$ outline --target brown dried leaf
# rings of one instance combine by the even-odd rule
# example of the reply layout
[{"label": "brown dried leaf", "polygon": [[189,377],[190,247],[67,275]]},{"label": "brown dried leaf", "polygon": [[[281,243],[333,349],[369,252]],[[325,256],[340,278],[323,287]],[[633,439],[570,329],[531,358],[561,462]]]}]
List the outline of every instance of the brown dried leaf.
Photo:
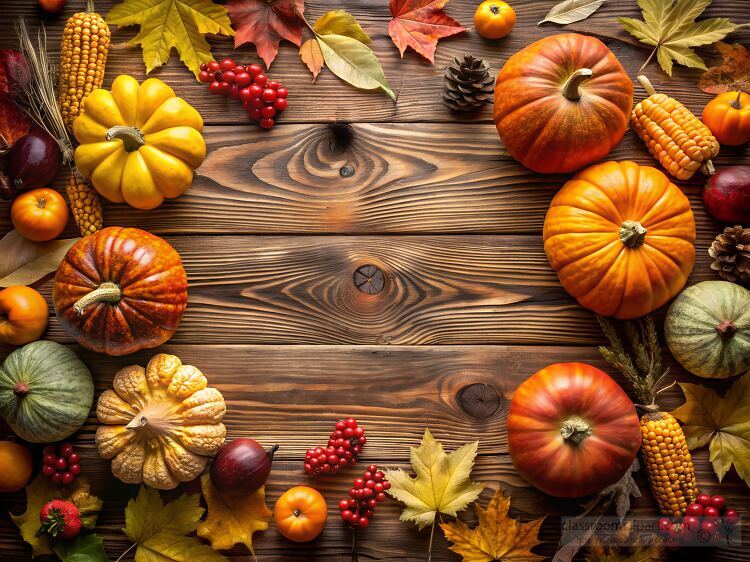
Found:
[{"label": "brown dried leaf", "polygon": [[43,243],[33,242],[23,237],[16,230],[12,230],[0,240],[0,287],[6,287],[18,285],[29,285],[56,270],[59,264],[69,249],[79,238],[52,241]]},{"label": "brown dried leaf", "polygon": [[308,39],[300,48],[300,56],[302,60],[306,65],[312,74],[314,82],[324,65],[324,59],[319,45],[316,39]]},{"label": "brown dried leaf", "polygon": [[730,91],[743,90],[750,93],[750,52],[741,44],[730,44],[722,42],[718,42],[713,44],[722,57],[722,63],[711,67],[702,74],[698,82],[698,87],[704,92],[712,94],[718,94]]}]

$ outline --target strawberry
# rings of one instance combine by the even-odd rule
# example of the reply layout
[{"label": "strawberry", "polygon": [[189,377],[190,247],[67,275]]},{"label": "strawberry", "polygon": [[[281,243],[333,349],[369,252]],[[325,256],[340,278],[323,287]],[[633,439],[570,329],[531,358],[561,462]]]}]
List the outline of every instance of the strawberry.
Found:
[{"label": "strawberry", "polygon": [[57,499],[50,501],[43,506],[40,512],[40,520],[42,524],[40,531],[49,534],[58,539],[71,539],[77,536],[81,530],[81,524],[78,507],[70,501]]}]

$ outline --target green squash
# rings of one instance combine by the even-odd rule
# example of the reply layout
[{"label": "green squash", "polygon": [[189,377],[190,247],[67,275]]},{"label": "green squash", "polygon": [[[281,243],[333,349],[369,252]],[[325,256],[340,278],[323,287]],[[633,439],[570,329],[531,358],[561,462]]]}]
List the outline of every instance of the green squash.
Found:
[{"label": "green squash", "polygon": [[48,443],[64,439],[79,429],[87,419],[93,402],[94,386],[90,371],[71,349],[51,341],[37,341],[14,351],[6,359],[0,368],[0,414],[15,433],[24,440],[35,443]]},{"label": "green squash", "polygon": [[736,284],[725,281],[706,281],[685,289],[675,300],[669,309],[665,323],[665,337],[670,350],[679,363],[689,371],[699,376],[710,378],[726,378],[742,374],[750,370],[750,291]]}]

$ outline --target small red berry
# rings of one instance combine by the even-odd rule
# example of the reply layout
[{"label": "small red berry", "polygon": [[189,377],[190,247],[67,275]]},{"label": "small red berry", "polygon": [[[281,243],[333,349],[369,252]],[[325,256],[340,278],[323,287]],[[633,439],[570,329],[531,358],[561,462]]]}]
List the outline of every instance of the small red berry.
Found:
[{"label": "small red berry", "polygon": [[245,72],[246,72],[246,68],[242,65],[237,65],[233,68],[233,72],[238,75],[239,74]]},{"label": "small red berry", "polygon": [[220,84],[219,88],[220,94],[228,98],[231,94],[231,86],[228,82],[224,81],[223,80]]},{"label": "small red berry", "polygon": [[350,524],[351,522],[354,526],[355,525],[358,523],[359,519],[359,515],[356,513],[352,513],[352,514],[350,517]]},{"label": "small red berry", "polygon": [[349,501],[347,500],[341,500],[339,503],[339,509],[342,511],[347,510],[349,507]]},{"label": "small red berry", "polygon": [[202,63],[199,68],[200,68],[201,71],[207,71],[208,68],[207,63]]},{"label": "small red berry", "polygon": [[[263,90],[261,97],[264,101],[269,103],[273,102],[277,98],[275,90],[268,88]],[[349,436],[346,432],[350,430],[347,428],[344,432],[344,436]]]},{"label": "small red berry", "polygon": [[66,457],[71,453],[74,451],[73,446],[69,443],[64,443],[60,446],[59,450],[61,456]]},{"label": "small red berry", "polygon": [[263,71],[262,67],[258,64],[252,64],[248,66],[247,67],[247,72],[251,74],[254,77],[258,75],[263,73]]},{"label": "small red berry", "polygon": [[690,516],[701,517],[704,511],[704,507],[700,504],[696,503],[692,503],[687,506],[685,513]]},{"label": "small red berry", "polygon": [[68,467],[68,471],[75,476],[79,474],[81,470],[80,465],[76,463],[72,464]]},{"label": "small red berry", "polygon": [[49,477],[53,475],[56,471],[54,466],[50,464],[45,464],[42,468],[42,472],[45,476]]},{"label": "small red berry", "polygon": [[658,527],[661,532],[668,532],[672,524],[670,520],[665,517],[663,517],[659,519],[658,523]]},{"label": "small red berry", "polygon": [[217,81],[213,80],[209,86],[209,90],[212,94],[216,95],[220,95],[221,93],[221,83]]},{"label": "small red berry", "polygon": [[275,90],[276,89],[281,85],[280,82],[272,80],[267,82],[267,87]]},{"label": "small red berry", "polygon": [[261,73],[254,75],[254,82],[260,86],[263,87],[265,86],[268,80],[266,75],[265,74],[261,72]]},{"label": "small red berry", "polygon": [[353,514],[353,512],[347,509],[341,512],[341,516],[344,521],[349,521],[351,518]]},{"label": "small red berry", "polygon": [[[241,88],[239,94],[240,94],[240,98],[243,102],[244,103],[249,103],[249,100],[253,97],[250,95],[250,91],[249,88],[245,87],[246,88]],[[309,457],[309,450],[307,454]]]},{"label": "small red berry", "polygon": [[199,81],[202,83],[207,83],[211,82],[211,75],[208,71],[204,70],[201,70],[199,74]]},{"label": "small red berry", "polygon": [[362,477],[365,481],[374,479],[373,478],[373,472],[368,470],[363,473]]},{"label": "small red berry", "polygon": [[67,461],[63,458],[57,458],[54,464],[55,468],[61,471],[65,470],[67,467]]},{"label": "small red berry", "polygon": [[55,462],[57,458],[56,455],[52,454],[47,454],[45,453],[43,457],[43,465],[54,465]]},{"label": "small red berry", "polygon": [[700,525],[700,521],[698,517],[686,515],[684,516],[682,521],[683,529],[686,529],[690,531],[697,531]]},{"label": "small red berry", "polygon": [[366,528],[365,527],[369,526],[369,519],[365,517],[360,517],[357,524],[358,527]]},{"label": "small red berry", "polygon": [[[264,103],[260,98],[256,97],[255,97],[250,100],[250,106],[254,108],[260,109],[260,108],[264,107]],[[321,453],[319,454],[322,454],[322,450],[321,448]]]},{"label": "small red berry", "polygon": [[[350,438],[354,436],[354,429],[349,427],[347,427],[344,431],[344,436],[348,438]],[[269,91],[267,89],[264,93],[264,95],[266,91]],[[270,101],[274,101],[272,100],[267,100]]]},{"label": "small red berry", "polygon": [[360,447],[366,444],[367,441],[365,436],[363,436],[358,439],[358,443],[360,446]]},{"label": "small red berry", "polygon": [[362,427],[358,427],[354,429],[354,436],[357,437],[362,437],[364,434],[364,430]]},{"label": "small red berry", "polygon": [[389,481],[385,480],[384,482],[383,480],[383,486],[384,490],[386,490],[390,489],[391,485]]},{"label": "small red berry", "polygon": [[713,533],[716,529],[716,524],[712,521],[706,520],[704,519],[701,524],[701,529],[708,532],[709,533]]},{"label": "small red berry", "polygon": [[353,488],[356,489],[360,489],[364,487],[365,483],[365,482],[362,478],[358,478],[353,481]]},{"label": "small red berry", "polygon": [[287,109],[288,105],[288,103],[286,99],[282,98],[277,98],[274,102],[274,108],[279,111],[283,111]]},{"label": "small red berry", "polygon": [[377,482],[376,484],[375,482],[374,488],[373,488],[375,492],[383,492],[384,490],[384,488],[383,483],[379,482]]},{"label": "small red berry", "polygon": [[353,428],[357,427],[357,422],[355,418],[354,418],[351,417],[346,420],[346,426],[349,427]]},{"label": "small red berry", "polygon": [[221,69],[225,71],[229,71],[233,70],[236,65],[234,61],[233,60],[229,58],[225,58],[225,59],[221,61],[220,65]]},{"label": "small red berry", "polygon": [[[260,109],[260,115],[264,118],[270,119],[275,116],[276,112],[273,106],[265,106]],[[338,463],[338,457],[332,454],[329,458],[329,462],[333,463],[334,462]],[[335,457],[336,461],[330,459]]]},{"label": "small red berry", "polygon": [[51,476],[50,478],[52,482],[56,484],[60,484],[62,481],[62,473],[60,472],[54,472]]},{"label": "small red berry", "polygon": [[727,509],[724,513],[723,521],[725,525],[731,527],[737,524],[739,520],[739,515],[737,511],[733,509]]},{"label": "small red berry", "polygon": [[275,121],[272,119],[261,119],[259,123],[262,128],[266,129],[270,129],[275,125]]},{"label": "small red berry", "polygon": [[231,84],[230,95],[231,99],[240,99],[240,91],[238,86],[235,82],[234,84]]},{"label": "small red berry", "polygon": [[719,510],[712,506],[708,506],[704,508],[703,517],[703,521],[715,521],[719,516]]},{"label": "small red berry", "polygon": [[381,471],[376,471],[374,475],[374,480],[377,482],[382,482],[384,479],[384,473]]},{"label": "small red berry", "polygon": [[277,96],[280,98],[286,98],[288,95],[288,89],[282,86],[280,86],[277,90]]},{"label": "small red berry", "polygon": [[231,84],[235,82],[236,78],[236,76],[233,70],[229,70],[223,73],[223,80]]},{"label": "small red berry", "polygon": [[702,493],[697,496],[696,502],[704,506],[710,506],[711,504],[711,498],[708,494]]},{"label": "small red berry", "polygon": [[72,483],[75,479],[75,476],[71,473],[66,471],[62,473],[62,482],[64,485],[68,485]]},{"label": "small red berry", "polygon": [[260,109],[250,107],[247,111],[248,117],[253,120],[255,121],[259,121],[261,117],[260,114]]},{"label": "small red berry", "polygon": [[252,76],[248,73],[243,71],[239,73],[235,73],[235,80],[240,88],[244,88],[248,86],[252,83]]},{"label": "small red berry", "polygon": [[721,512],[722,511],[724,510],[725,506],[725,500],[722,496],[716,495],[711,497],[711,505]]},{"label": "small red berry", "polygon": [[321,469],[321,470],[323,473],[327,473],[331,472],[331,465],[327,464],[322,464]]},{"label": "small red berry", "polygon": [[379,502],[385,501],[386,497],[387,497],[385,493],[381,492],[376,494],[375,499]]}]

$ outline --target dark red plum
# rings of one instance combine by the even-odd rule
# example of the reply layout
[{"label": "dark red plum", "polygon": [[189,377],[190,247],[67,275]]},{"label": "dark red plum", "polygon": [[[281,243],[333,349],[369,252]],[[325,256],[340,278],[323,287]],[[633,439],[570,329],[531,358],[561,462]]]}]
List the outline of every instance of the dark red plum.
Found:
[{"label": "dark red plum", "polygon": [[746,226],[750,223],[750,166],[733,166],[720,169],[710,177],[703,192],[703,203],[710,214],[721,221]]},{"label": "dark red plum", "polygon": [[275,445],[267,452],[257,441],[247,438],[239,438],[221,447],[211,466],[210,478],[218,490],[240,490],[246,492],[252,492],[263,486],[271,470],[273,456],[279,445]]},{"label": "dark red plum", "polygon": [[5,171],[12,180],[18,190],[26,190],[39,187],[47,186],[56,176],[62,161],[62,153],[56,141],[46,131],[35,125],[31,131],[16,142],[7,153]]}]

